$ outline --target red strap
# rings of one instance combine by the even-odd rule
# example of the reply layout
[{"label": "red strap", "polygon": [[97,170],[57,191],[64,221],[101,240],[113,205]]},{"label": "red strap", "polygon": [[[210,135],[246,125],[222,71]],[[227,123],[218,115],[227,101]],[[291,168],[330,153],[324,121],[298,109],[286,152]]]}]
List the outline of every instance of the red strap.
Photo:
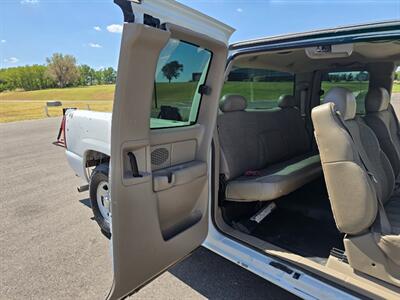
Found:
[{"label": "red strap", "polygon": [[245,172],[245,176],[261,176],[261,172],[256,170],[249,170]]}]

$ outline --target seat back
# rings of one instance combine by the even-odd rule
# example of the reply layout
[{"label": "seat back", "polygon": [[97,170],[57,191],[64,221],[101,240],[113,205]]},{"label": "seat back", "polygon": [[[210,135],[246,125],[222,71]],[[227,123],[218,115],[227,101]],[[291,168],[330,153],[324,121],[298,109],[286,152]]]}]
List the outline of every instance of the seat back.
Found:
[{"label": "seat back", "polygon": [[365,101],[366,115],[364,118],[367,124],[375,133],[382,149],[385,153],[389,160],[393,169],[396,179],[400,173],[400,136],[399,138],[397,119],[394,114],[394,110],[391,107],[389,94],[385,88],[371,88],[367,93]]},{"label": "seat back", "polygon": [[217,122],[221,152],[221,173],[225,174],[227,181],[242,175],[247,171],[262,169],[268,165],[286,160],[310,151],[311,145],[310,138],[306,130],[304,122],[298,110],[295,106],[295,102],[293,96],[287,96],[281,97],[278,103],[279,107],[275,109],[261,111],[255,110],[246,110],[246,99],[239,95],[226,95],[221,99],[220,108],[221,112],[218,118]]},{"label": "seat back", "polygon": [[[312,118],[314,126],[316,139],[320,154],[324,174],[333,213],[338,228],[342,233],[355,234],[365,231],[372,225],[376,218],[378,210],[378,197],[384,202],[388,201],[394,187],[394,175],[387,157],[380,148],[378,140],[373,132],[360,118],[356,117],[356,100],[351,91],[343,88],[335,87],[328,92],[325,97],[325,104],[315,107],[312,111]],[[369,170],[374,176],[376,182],[372,180],[360,158],[359,151],[363,151],[363,157],[367,157]]]}]

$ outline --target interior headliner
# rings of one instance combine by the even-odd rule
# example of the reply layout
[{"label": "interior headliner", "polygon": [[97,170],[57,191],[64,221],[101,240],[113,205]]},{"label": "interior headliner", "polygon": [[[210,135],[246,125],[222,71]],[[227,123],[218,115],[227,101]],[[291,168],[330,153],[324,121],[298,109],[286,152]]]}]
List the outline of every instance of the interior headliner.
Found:
[{"label": "interior headliner", "polygon": [[376,62],[393,62],[398,66],[400,63],[400,40],[392,40],[390,41],[362,42],[353,44],[353,52],[349,57],[341,58],[317,59],[312,59],[307,56],[304,48],[291,49],[252,54],[246,54],[238,56],[234,61],[235,67],[252,68],[269,68],[275,70],[295,73],[310,72],[317,70],[321,70],[355,68],[363,68],[366,64]]}]

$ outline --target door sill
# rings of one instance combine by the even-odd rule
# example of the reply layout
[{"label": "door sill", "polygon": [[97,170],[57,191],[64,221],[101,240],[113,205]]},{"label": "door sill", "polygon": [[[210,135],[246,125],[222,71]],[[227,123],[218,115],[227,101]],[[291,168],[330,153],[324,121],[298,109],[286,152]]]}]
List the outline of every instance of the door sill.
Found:
[{"label": "door sill", "polygon": [[337,257],[330,255],[325,265],[316,262],[308,258],[299,255],[279,247],[273,244],[234,229],[222,221],[223,225],[218,227],[218,232],[222,233],[228,239],[232,239],[246,247],[254,249],[268,257],[278,258],[285,262],[300,268],[312,276],[318,277],[330,282],[331,286],[337,286],[369,298],[380,298],[391,299],[400,297],[400,288],[395,287],[380,280],[363,274],[355,273],[354,269],[344,261]]}]

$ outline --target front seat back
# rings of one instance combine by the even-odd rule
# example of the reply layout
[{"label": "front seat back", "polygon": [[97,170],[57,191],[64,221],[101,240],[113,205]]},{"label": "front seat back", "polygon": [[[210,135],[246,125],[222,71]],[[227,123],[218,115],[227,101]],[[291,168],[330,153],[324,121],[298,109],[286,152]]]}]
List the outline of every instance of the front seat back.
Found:
[{"label": "front seat back", "polygon": [[380,143],[381,148],[385,153],[389,160],[393,169],[396,179],[400,173],[400,147],[399,124],[390,103],[390,96],[386,89],[382,88],[371,88],[367,93],[365,102],[366,114],[364,118],[367,124],[375,133]]},{"label": "front seat back", "polygon": [[[366,231],[375,221],[378,211],[378,197],[384,203],[388,201],[394,187],[394,175],[387,157],[380,148],[378,140],[373,132],[360,118],[356,117],[356,101],[352,92],[344,88],[334,87],[327,93],[324,100],[325,104],[315,107],[312,111],[312,118],[315,130],[315,135],[320,154],[324,174],[332,209],[336,224],[340,231],[349,234],[357,234]],[[360,151],[364,159],[360,159]]]}]

